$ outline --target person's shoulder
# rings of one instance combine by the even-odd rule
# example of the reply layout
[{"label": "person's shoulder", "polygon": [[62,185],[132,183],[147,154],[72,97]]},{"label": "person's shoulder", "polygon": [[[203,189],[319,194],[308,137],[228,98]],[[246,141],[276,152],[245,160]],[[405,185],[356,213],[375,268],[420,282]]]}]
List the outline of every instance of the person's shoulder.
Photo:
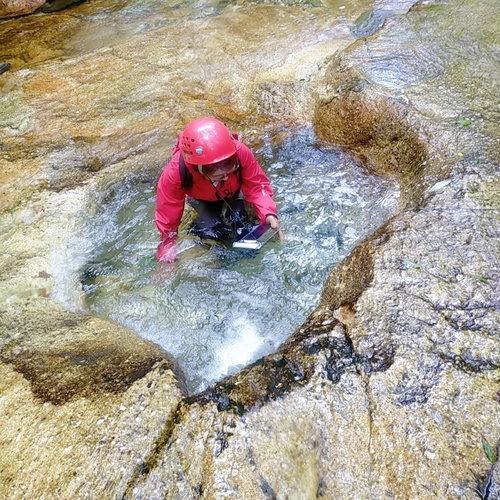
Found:
[{"label": "person's shoulder", "polygon": [[162,180],[171,182],[180,183],[180,176],[179,165],[180,151],[174,154],[167,163],[163,169],[161,176]]},{"label": "person's shoulder", "polygon": [[248,146],[242,142],[238,141],[237,142],[237,152],[236,150],[239,159],[243,162],[245,160],[252,160],[254,157],[254,155]]},{"label": "person's shoulder", "polygon": [[239,153],[239,151],[246,151],[246,150],[250,151],[249,147],[244,143],[239,140],[240,139],[235,139],[237,153]]}]

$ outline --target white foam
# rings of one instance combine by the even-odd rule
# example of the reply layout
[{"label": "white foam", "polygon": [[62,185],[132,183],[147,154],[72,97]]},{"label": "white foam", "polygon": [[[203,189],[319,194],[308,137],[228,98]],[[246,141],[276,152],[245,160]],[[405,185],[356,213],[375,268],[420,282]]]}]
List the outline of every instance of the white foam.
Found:
[{"label": "white foam", "polygon": [[247,364],[256,359],[260,350],[264,345],[265,339],[260,336],[254,326],[247,317],[240,317],[233,321],[232,326],[234,330],[230,338],[230,342],[220,347],[216,352],[217,367],[216,371],[222,376],[235,371],[234,368],[238,368]]}]

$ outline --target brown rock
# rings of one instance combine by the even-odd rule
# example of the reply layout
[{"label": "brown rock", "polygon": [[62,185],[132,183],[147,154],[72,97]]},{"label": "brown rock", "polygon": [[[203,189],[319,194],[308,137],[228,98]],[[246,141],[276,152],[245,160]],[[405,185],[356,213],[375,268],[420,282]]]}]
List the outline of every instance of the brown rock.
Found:
[{"label": "brown rock", "polygon": [[29,14],[33,12],[45,3],[45,0],[0,0],[0,18],[9,18]]}]

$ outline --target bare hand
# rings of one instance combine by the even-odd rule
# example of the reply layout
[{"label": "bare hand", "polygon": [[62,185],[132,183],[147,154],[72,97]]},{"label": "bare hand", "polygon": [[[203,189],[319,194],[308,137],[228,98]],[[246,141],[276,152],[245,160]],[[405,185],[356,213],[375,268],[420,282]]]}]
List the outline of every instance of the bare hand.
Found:
[{"label": "bare hand", "polygon": [[266,219],[266,224],[270,225],[272,229],[279,229],[278,234],[280,241],[284,241],[286,239],[285,238],[284,234],[280,228],[280,224],[278,218],[272,215],[268,215]]}]

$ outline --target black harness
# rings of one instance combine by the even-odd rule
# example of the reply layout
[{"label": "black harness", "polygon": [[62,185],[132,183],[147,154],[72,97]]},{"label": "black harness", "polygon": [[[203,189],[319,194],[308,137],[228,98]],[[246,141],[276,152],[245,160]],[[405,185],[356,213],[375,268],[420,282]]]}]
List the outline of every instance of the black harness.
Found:
[{"label": "black harness", "polygon": [[189,189],[193,187],[193,176],[189,170],[188,169],[183,159],[182,154],[180,154],[179,157],[179,169],[181,181],[181,185],[182,189]]}]

